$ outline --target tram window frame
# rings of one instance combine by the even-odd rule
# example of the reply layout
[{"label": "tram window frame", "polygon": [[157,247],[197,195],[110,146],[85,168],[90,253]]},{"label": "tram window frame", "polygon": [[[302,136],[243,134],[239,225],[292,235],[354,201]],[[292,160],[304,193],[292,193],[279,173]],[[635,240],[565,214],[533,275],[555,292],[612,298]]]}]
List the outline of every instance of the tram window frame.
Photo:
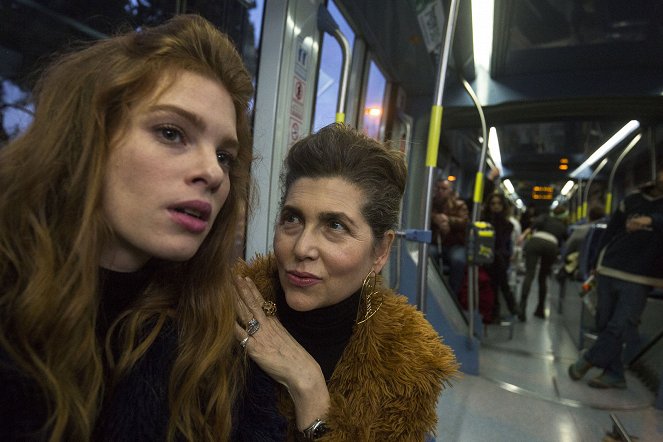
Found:
[{"label": "tram window frame", "polygon": [[[320,49],[316,79],[315,94],[312,123],[314,132],[336,121],[336,114],[338,103],[338,92],[340,84],[342,65],[342,51],[337,41],[327,33],[323,33]],[[350,24],[345,15],[339,8],[335,1],[331,0],[327,4],[327,8],[342,32],[348,40],[350,47],[350,58],[351,60],[357,35],[355,30]],[[324,72],[325,80],[331,83],[320,93],[320,90]],[[329,70],[323,70],[323,66],[332,66],[338,68],[333,70],[336,76],[329,75]]]}]

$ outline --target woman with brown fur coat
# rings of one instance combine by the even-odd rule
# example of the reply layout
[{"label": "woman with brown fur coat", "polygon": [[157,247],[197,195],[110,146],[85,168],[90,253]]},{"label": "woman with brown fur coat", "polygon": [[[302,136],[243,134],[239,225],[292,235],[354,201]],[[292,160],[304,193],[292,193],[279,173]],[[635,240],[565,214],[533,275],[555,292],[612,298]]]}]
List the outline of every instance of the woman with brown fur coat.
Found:
[{"label": "woman with brown fur coat", "polygon": [[344,441],[381,440],[421,441],[435,430],[436,422],[436,403],[441,390],[457,370],[456,358],[424,317],[401,296],[382,286],[379,274],[388,258],[406,178],[406,169],[401,154],[344,126],[332,125],[298,142],[290,149],[282,175],[283,197],[274,237],[274,255],[262,256],[240,267],[237,337],[252,362],[243,402],[238,408],[236,440],[311,440]]}]

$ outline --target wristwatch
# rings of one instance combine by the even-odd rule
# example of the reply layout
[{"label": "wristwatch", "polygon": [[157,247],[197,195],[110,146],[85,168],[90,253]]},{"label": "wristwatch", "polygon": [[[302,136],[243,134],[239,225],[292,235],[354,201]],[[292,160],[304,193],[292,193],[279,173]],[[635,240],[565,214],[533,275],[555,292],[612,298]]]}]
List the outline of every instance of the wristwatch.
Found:
[{"label": "wristwatch", "polygon": [[328,427],[326,425],[324,421],[318,418],[308,427],[302,431],[305,441],[314,441],[318,439],[328,431]]}]

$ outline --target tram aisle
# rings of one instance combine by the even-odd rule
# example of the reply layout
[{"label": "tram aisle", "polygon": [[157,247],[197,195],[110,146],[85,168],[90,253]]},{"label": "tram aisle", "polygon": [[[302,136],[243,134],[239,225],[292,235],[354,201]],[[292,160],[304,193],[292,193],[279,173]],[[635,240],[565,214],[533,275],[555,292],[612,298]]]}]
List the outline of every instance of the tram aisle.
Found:
[{"label": "tram aisle", "polygon": [[[546,321],[533,316],[534,302],[530,304],[526,323],[516,321],[511,340],[508,327],[489,325],[481,346],[479,376],[465,375],[441,395],[438,405],[437,441],[597,441],[614,439],[603,439],[613,426],[609,413],[615,414],[629,434],[636,437],[638,441],[663,441],[663,411],[653,408],[655,397],[632,372],[627,371],[628,390],[598,390],[587,386],[586,380],[601,373],[599,369],[593,368],[582,381],[574,382],[568,376],[566,368],[578,358],[573,338],[579,330],[570,330],[564,317],[558,313],[559,285],[551,280]],[[571,289],[563,301],[564,312],[568,316],[580,310],[580,300]],[[531,299],[536,299],[536,288],[532,287]]]}]

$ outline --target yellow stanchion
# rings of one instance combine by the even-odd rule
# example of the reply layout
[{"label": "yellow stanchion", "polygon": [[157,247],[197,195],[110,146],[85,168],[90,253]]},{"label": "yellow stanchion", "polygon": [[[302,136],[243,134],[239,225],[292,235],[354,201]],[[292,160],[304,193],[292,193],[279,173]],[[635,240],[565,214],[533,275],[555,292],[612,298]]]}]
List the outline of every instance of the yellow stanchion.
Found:
[{"label": "yellow stanchion", "polygon": [[608,192],[606,196],[605,213],[606,215],[610,215],[611,214],[612,198],[612,193],[610,192]]},{"label": "yellow stanchion", "polygon": [[475,181],[473,201],[475,204],[480,204],[482,203],[483,193],[483,183],[484,185],[483,177],[483,173],[481,172],[477,172],[475,179]]},{"label": "yellow stanchion", "polygon": [[431,117],[429,129],[426,160],[426,166],[431,167],[437,167],[437,161],[441,128],[443,109],[441,105],[433,105],[431,111]]},{"label": "yellow stanchion", "polygon": [[338,123],[344,123],[345,121],[345,113],[336,113],[336,118],[335,122]]}]

